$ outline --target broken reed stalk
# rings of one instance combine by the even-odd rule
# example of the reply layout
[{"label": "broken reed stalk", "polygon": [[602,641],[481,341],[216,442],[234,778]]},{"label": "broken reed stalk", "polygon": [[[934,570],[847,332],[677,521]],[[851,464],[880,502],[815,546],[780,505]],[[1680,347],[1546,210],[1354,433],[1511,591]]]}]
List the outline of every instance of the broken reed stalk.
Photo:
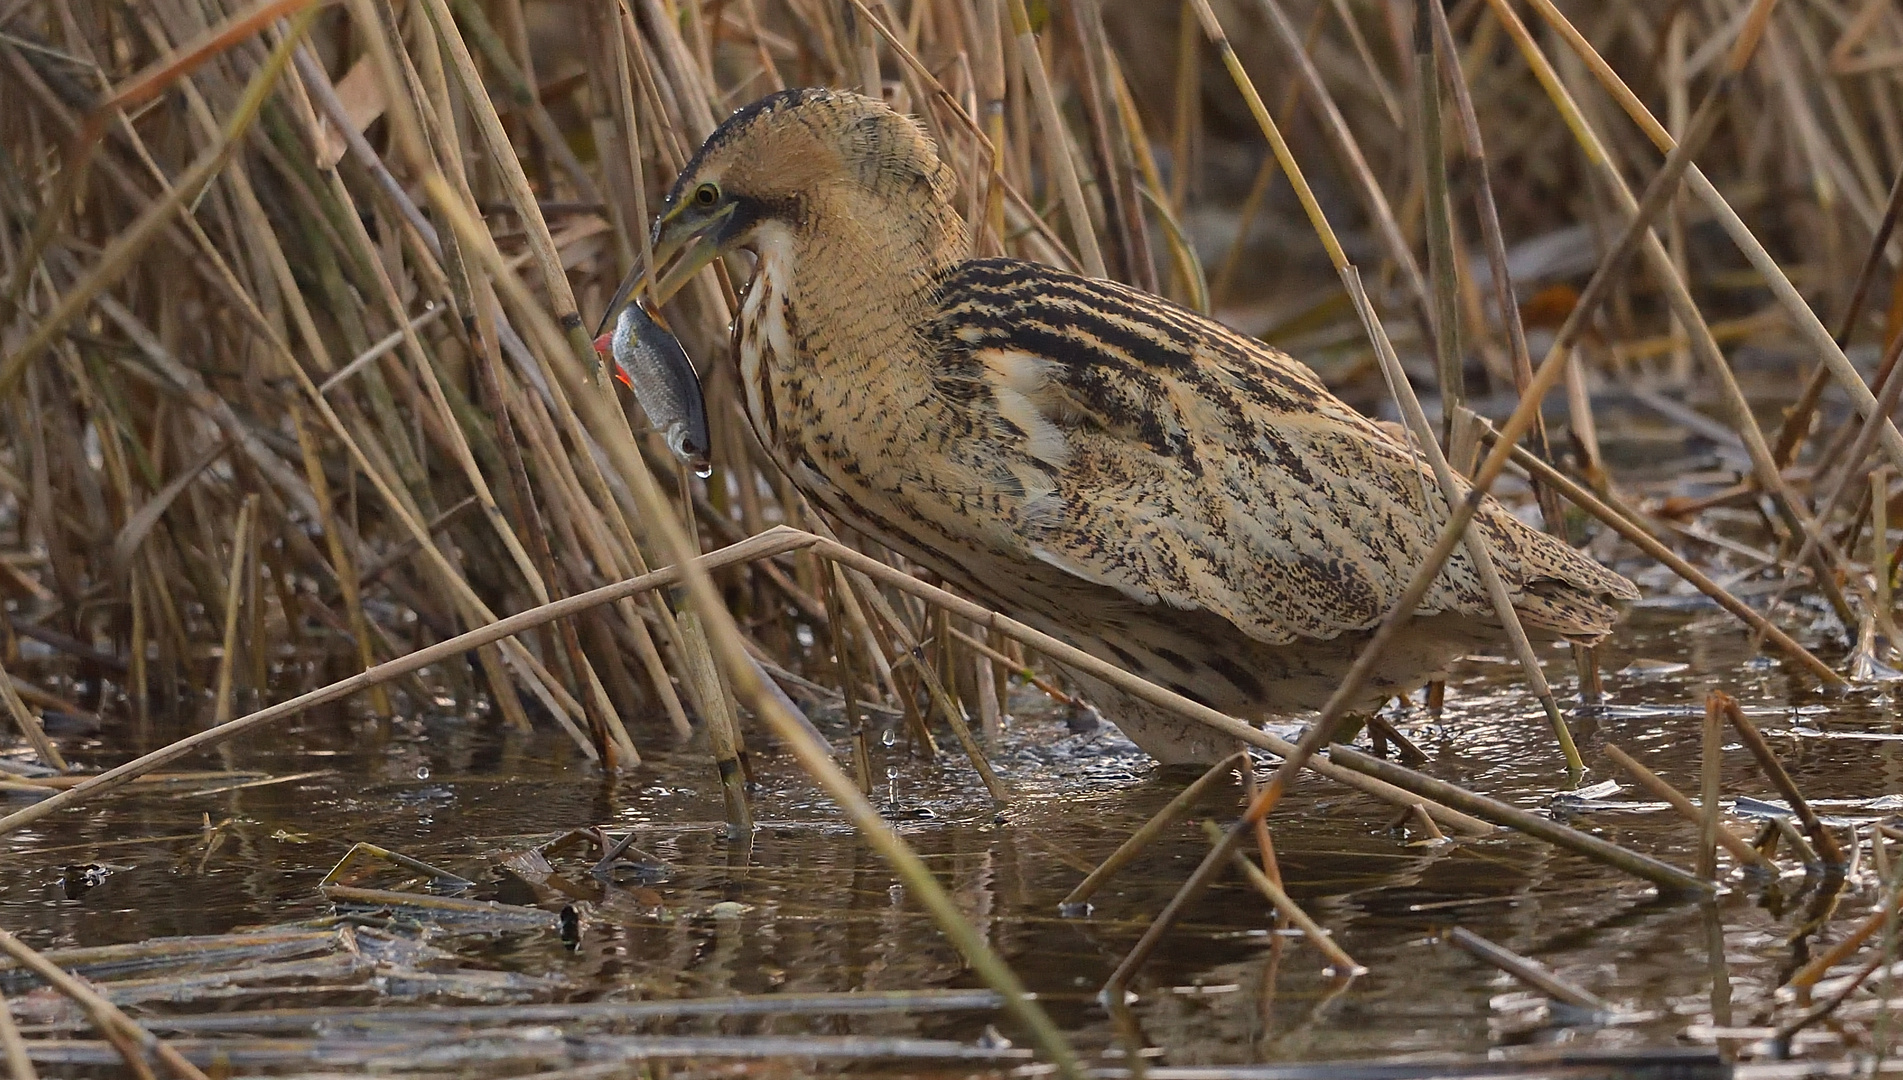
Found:
[{"label": "broken reed stalk", "polygon": [[1563,979],[1538,962],[1514,952],[1462,927],[1452,927],[1442,933],[1441,940],[1456,947],[1510,975],[1521,982],[1553,999],[1574,1007],[1604,1014],[1614,1011],[1608,1003],[1594,994]]},{"label": "broken reed stalk", "polygon": [[[1720,797],[1722,781],[1723,719],[1722,703],[1714,691],[1708,692],[1701,727],[1700,782],[1700,836],[1696,865],[1699,876],[1715,880],[1717,869],[1717,846],[1725,832],[1720,822]],[[1754,846],[1747,843],[1745,847],[1759,860],[1769,863],[1769,859]]]},{"label": "broken reed stalk", "polygon": [[84,1010],[97,1028],[125,1055],[127,1065],[138,1073],[149,1075],[143,1060],[146,1053],[154,1054],[173,1076],[190,1080],[207,1080],[206,1075],[166,1043],[141,1027],[121,1010],[82,981],[51,962],[4,929],[0,929],[0,950],[37,975]]},{"label": "broken reed stalk", "polygon": [[[1230,852],[1234,863],[1257,890],[1267,898],[1278,914],[1302,932],[1305,939],[1319,951],[1328,962],[1328,975],[1350,977],[1365,973],[1367,969],[1356,961],[1274,881],[1241,850]],[[1213,845],[1221,845],[1225,832],[1212,821],[1202,821],[1203,830]]]},{"label": "broken reed stalk", "polygon": [[1188,814],[1206,793],[1246,762],[1246,753],[1238,751],[1212,766],[1153,815],[1082,880],[1059,904],[1059,912],[1066,915],[1082,914],[1090,898],[1098,889],[1168,828]]},{"label": "broken reed stalk", "polygon": [[1328,748],[1329,758],[1349,768],[1375,776],[1427,798],[1432,798],[1651,882],[1667,893],[1710,897],[1715,891],[1713,884],[1679,868],[1497,800],[1471,793],[1460,787],[1371,756],[1336,743]]},{"label": "broken reed stalk", "polygon": [[390,889],[368,888],[339,884],[321,886],[321,894],[332,903],[356,904],[379,908],[416,909],[453,917],[466,916],[489,919],[504,918],[534,926],[552,926],[557,922],[558,914],[544,909],[450,896]]},{"label": "broken reed stalk", "polygon": [[729,694],[716,665],[698,613],[689,605],[681,605],[676,612],[677,626],[688,676],[698,688],[697,696],[702,705],[703,717],[724,799],[730,839],[749,837],[754,828],[738,750],[738,720]]},{"label": "broken reed stalk", "polygon": [[1846,857],[1836,836],[1817,816],[1773,751],[1733,697],[1720,691],[1716,692],[1720,706],[1731,724],[1773,785],[1787,802],[1827,866],[1840,870],[1846,864]]},{"label": "broken reed stalk", "polygon": [[[704,1017],[866,1015],[995,1010],[1003,1002],[994,990],[972,989],[761,993],[659,1000],[620,1000],[504,1005],[390,1005],[223,1012],[199,1015],[157,1017],[147,1022],[152,1030],[183,1032],[215,1032],[227,1034],[314,1033],[325,1026],[382,1023],[404,1031],[501,1024],[574,1024],[609,1022],[624,1023]],[[210,939],[221,944],[241,934]],[[321,941],[334,935],[311,935]],[[206,939],[187,939],[201,945]]]},{"label": "broken reed stalk", "polygon": [[[1701,828],[1701,844],[1697,875],[1708,880],[1715,879],[1717,869],[1705,867],[1703,831],[1706,822],[1716,819],[1716,813],[1695,805],[1674,787],[1613,744],[1607,743],[1602,746],[1605,754],[1647,791],[1670,805],[1681,817]],[[1776,873],[1776,867],[1755,848],[1720,826],[1713,835],[1712,842],[1720,844],[1740,862]]]},{"label": "broken reed stalk", "polygon": [[367,842],[356,842],[319,882],[320,888],[340,883],[345,873],[358,863],[375,860],[388,863],[435,880],[461,884],[466,886],[476,884],[467,879],[404,854]]}]

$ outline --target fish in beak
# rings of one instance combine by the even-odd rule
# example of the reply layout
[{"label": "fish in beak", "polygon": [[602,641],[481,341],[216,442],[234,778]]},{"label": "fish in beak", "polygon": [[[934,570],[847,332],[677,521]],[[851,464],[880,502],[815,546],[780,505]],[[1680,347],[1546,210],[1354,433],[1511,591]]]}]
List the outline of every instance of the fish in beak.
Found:
[{"label": "fish in beak", "polygon": [[624,294],[637,293],[644,276],[637,270],[617,294],[616,303],[628,299],[613,316],[613,330],[599,334],[594,343],[596,351],[612,360],[614,377],[632,390],[651,424],[662,433],[672,454],[701,477],[709,476],[711,441],[702,388],[693,365],[675,335],[661,322],[644,295],[627,298]]}]

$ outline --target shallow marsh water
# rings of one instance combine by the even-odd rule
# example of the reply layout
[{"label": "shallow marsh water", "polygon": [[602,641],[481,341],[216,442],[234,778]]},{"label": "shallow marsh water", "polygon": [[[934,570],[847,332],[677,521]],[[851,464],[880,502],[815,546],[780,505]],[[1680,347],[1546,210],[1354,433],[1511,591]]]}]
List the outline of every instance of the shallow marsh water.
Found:
[{"label": "shallow marsh water", "polygon": [[[685,749],[656,757],[612,785],[592,774],[557,735],[502,735],[493,723],[446,716],[383,725],[330,713],[231,746],[209,765],[308,778],[226,792],[144,790],[53,817],[0,841],[0,923],[43,950],[315,920],[335,912],[318,882],[353,842],[370,841],[475,880],[460,896],[581,913],[580,943],[565,943],[554,926],[429,936],[443,966],[520,974],[521,981],[393,992],[394,979],[289,981],[267,993],[136,1004],[144,1018],[219,1010],[426,1002],[626,1000],[979,986],[921,908],[781,752],[756,746],[758,832],[747,845],[725,839],[719,790],[705,755]],[[1132,1014],[1162,1063],[1179,1065],[1520,1053],[1547,1045],[1609,1049],[1714,1046],[1714,1032],[1764,1024],[1777,983],[1808,953],[1788,940],[1816,904],[1815,880],[1740,881],[1713,906],[1658,898],[1646,884],[1521,836],[1427,845],[1386,829],[1391,809],[1311,777],[1270,821],[1289,890],[1369,972],[1344,984],[1299,940],[1275,941],[1266,905],[1239,881],[1226,880],[1200,900],[1141,977]],[[993,758],[1019,798],[997,813],[960,757],[931,765],[874,742],[886,813],[1090,1058],[1119,1045],[1096,991],[1207,847],[1193,820],[1176,827],[1100,892],[1088,917],[1061,918],[1057,904],[1080,877],[1182,787],[1109,730],[1077,737],[1036,696],[1024,697]],[[1724,687],[1748,703],[1805,792],[1848,821],[1895,815],[1903,783],[1903,724],[1887,693],[1823,698],[1751,654],[1742,634],[1707,610],[1641,609],[1605,654],[1611,708],[1574,727],[1596,781],[1617,776],[1598,748],[1613,741],[1686,791],[1695,791],[1704,690]],[[1552,739],[1506,661],[1464,660],[1442,721],[1396,718],[1432,756],[1431,773],[1526,807],[1545,807],[1567,784]],[[679,1034],[864,1034],[978,1041],[990,1025],[1022,1045],[1025,1037],[995,1008],[909,1014],[678,1019],[650,1029]],[[1617,1006],[1610,1023],[1558,1015],[1510,980],[1433,937],[1457,924],[1532,957]],[[1696,830],[1631,788],[1559,812],[1611,840],[1690,867]],[[517,877],[500,863],[568,828],[598,824],[627,831],[656,864],[604,886],[578,853],[555,859],[555,878]],[[1838,896],[1824,942],[1872,911],[1878,893],[1866,869]],[[1726,793],[1775,799],[1741,746],[1725,752]],[[1798,1041],[1799,1054],[1835,1058],[1860,1049],[1824,1027]],[[7,984],[23,1023],[55,1016],[45,991]],[[69,744],[69,757],[99,765],[122,734],[107,730],[95,746]],[[1206,800],[1205,816],[1232,818],[1239,791],[1231,783]],[[1552,653],[1555,684],[1571,685],[1566,653]],[[362,884],[398,886],[404,874],[383,872]],[[205,817],[231,821],[209,845]]]}]

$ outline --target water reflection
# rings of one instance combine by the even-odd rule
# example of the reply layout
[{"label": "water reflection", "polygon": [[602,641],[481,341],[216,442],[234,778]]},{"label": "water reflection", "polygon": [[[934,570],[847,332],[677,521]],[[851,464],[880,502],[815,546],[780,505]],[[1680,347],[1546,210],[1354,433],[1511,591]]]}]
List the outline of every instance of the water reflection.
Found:
[{"label": "water reflection", "polygon": [[[1247,885],[1226,879],[1200,898],[1136,985],[1123,1033],[1096,1000],[1097,989],[1207,848],[1194,818],[1173,828],[1095,896],[1089,917],[1060,918],[1057,904],[1085,873],[1182,788],[1107,729],[1078,737],[1027,698],[994,757],[1022,797],[1001,814],[958,760],[926,767],[899,745],[873,748],[875,770],[892,769],[890,818],[939,876],[963,911],[1091,1056],[1146,1044],[1176,1065],[1450,1054],[1546,1043],[1609,1049],[1662,1046],[1768,1020],[1776,986],[1809,956],[1819,919],[1838,929],[1866,916],[1877,897],[1867,867],[1835,893],[1798,874],[1768,882],[1736,878],[1714,905],[1659,898],[1644,884],[1520,836],[1426,845],[1386,828],[1392,808],[1317,781],[1305,782],[1271,820],[1288,890],[1370,972],[1352,981],[1328,979],[1315,952],[1277,933],[1272,913]],[[781,754],[758,748],[757,832],[745,842],[726,841],[719,787],[703,754],[663,753],[618,782],[593,778],[560,739],[517,736],[448,716],[362,738],[358,725],[335,713],[225,750],[222,765],[300,779],[209,794],[155,789],[117,798],[1,840],[0,921],[37,948],[101,945],[319,918],[333,912],[316,883],[352,842],[370,841],[478,881],[477,897],[570,914],[543,927],[432,937],[460,966],[530,977],[535,1000],[582,1001],[970,987],[978,984],[920,907]],[[1608,673],[1639,665],[1640,678],[1608,677],[1609,703],[1575,728],[1596,782],[1613,776],[1597,746],[1613,741],[1685,791],[1697,789],[1698,721],[1706,689],[1722,686],[1750,702],[1794,778],[1835,819],[1862,824],[1894,814],[1903,776],[1895,702],[1879,692],[1824,699],[1752,659],[1742,634],[1693,614],[1644,611],[1604,659]],[[1434,757],[1429,771],[1521,806],[1546,807],[1567,783],[1538,708],[1519,690],[1511,665],[1481,659],[1463,664],[1441,720],[1401,714],[1400,727]],[[993,1010],[909,1014],[676,1018],[658,1029],[673,1032],[862,1034],[976,1040],[991,1023],[1022,1045],[1023,1036]],[[1570,824],[1689,867],[1696,830],[1628,787],[1567,802]],[[1457,924],[1538,961],[1617,1006],[1610,1022],[1561,1015],[1527,1000],[1518,985],[1434,937]],[[536,865],[531,850],[564,830],[592,825],[632,834],[641,855],[601,878],[579,847]],[[1743,748],[1726,748],[1726,792],[1773,798]],[[326,1004],[375,1004],[386,991],[367,978],[332,985]],[[1198,811],[1221,819],[1234,814],[1240,790],[1225,781]],[[1570,660],[1556,651],[1549,674],[1557,689],[1570,685]],[[145,1002],[147,1013],[206,1009]]]}]

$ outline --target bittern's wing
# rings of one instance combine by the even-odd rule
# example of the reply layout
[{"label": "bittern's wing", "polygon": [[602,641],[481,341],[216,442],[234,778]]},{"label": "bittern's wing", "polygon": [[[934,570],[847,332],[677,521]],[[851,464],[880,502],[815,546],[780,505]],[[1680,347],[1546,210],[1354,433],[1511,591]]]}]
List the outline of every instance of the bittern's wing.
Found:
[{"label": "bittern's wing", "polygon": [[[965,263],[945,284],[941,330],[949,356],[940,385],[945,392],[992,396],[1000,438],[1021,448],[1051,481],[1048,490],[1026,490],[1020,529],[1033,557],[1143,602],[1213,612],[1265,643],[1331,636],[1376,625],[1433,546],[1447,513],[1432,473],[1414,451],[1331,395],[1304,364],[1188,310],[1122,286],[1009,259]],[[1617,613],[1605,601],[1638,595],[1626,579],[1521,522],[1491,500],[1476,519],[1528,629],[1590,640],[1610,630]],[[1419,610],[1489,617],[1493,610],[1463,549],[1451,559]]]}]

